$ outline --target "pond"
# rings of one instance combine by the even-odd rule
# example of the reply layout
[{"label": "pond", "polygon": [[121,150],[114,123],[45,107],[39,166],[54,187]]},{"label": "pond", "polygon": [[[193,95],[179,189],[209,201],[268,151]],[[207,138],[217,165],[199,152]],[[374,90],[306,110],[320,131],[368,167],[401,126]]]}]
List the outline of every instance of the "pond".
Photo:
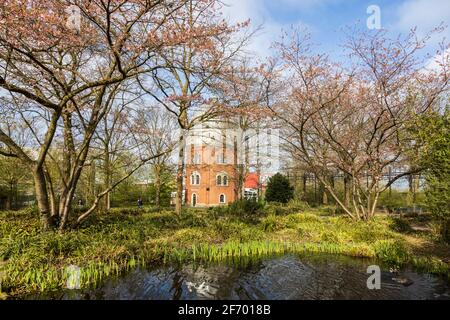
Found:
[{"label": "pond", "polygon": [[[398,275],[391,274],[388,269],[382,267],[381,290],[368,290],[366,281],[370,275],[366,273],[368,266],[374,264],[373,261],[346,257],[323,255],[310,255],[304,256],[288,255],[280,257],[275,257],[244,263],[230,263],[207,265],[188,265],[165,267],[149,270],[138,269],[122,277],[109,280],[96,289],[73,291],[66,290],[45,295],[28,297],[26,299],[67,299],[148,300],[193,300],[216,299],[247,300],[273,300],[384,299],[439,299],[450,300],[450,282],[444,279],[403,269]],[[399,283],[398,278],[409,280],[404,284]]]}]

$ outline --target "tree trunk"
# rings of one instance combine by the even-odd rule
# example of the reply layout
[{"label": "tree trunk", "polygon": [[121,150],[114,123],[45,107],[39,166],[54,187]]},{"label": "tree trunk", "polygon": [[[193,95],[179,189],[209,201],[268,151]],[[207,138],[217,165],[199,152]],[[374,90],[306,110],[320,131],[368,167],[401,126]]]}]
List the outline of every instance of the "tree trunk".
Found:
[{"label": "tree trunk", "polygon": [[258,201],[261,201],[262,199],[262,189],[263,187],[261,177],[261,167],[259,163],[257,165],[257,176],[258,196]]},{"label": "tree trunk", "polygon": [[350,207],[351,197],[351,178],[348,174],[344,173],[344,205],[348,208]]},{"label": "tree trunk", "polygon": [[[371,204],[370,213],[369,219],[371,219],[375,217],[377,206],[379,200],[380,194],[379,192],[375,192],[375,194],[373,196],[373,203]],[[370,204],[370,200],[368,201]],[[370,199],[370,197],[368,198]]]},{"label": "tree trunk", "polygon": [[60,215],[61,219],[60,226],[59,225],[60,231],[61,231],[65,230],[69,217],[70,213],[72,209],[72,205],[74,197],[75,190],[76,189],[72,188],[64,199],[65,200],[61,201],[60,208]]},{"label": "tree trunk", "polygon": [[49,230],[52,226],[50,215],[50,207],[45,176],[43,168],[35,168],[33,175],[35,187],[36,199],[38,206],[41,222],[42,229],[45,231]]},{"label": "tree trunk", "polygon": [[302,178],[302,182],[303,196],[302,200],[305,201],[307,201],[307,174],[308,173],[304,172]]},{"label": "tree trunk", "polygon": [[159,210],[161,206],[161,169],[159,166],[161,165],[157,165],[156,167],[155,165],[155,205],[157,208]]},{"label": "tree trunk", "polygon": [[316,203],[318,203],[317,194],[317,176],[315,173],[314,178],[314,203],[318,204]]},{"label": "tree trunk", "polygon": [[72,206],[75,195],[76,189],[85,163],[87,150],[79,160],[75,170],[71,173],[70,179],[66,188],[65,187],[60,200],[59,212],[61,220],[59,228],[62,232],[66,227],[67,223],[69,220],[69,216],[72,210]]},{"label": "tree trunk", "polygon": [[245,198],[245,183],[247,174],[245,169],[245,165],[241,164],[239,164],[238,167],[238,194],[236,200],[240,200]]},{"label": "tree trunk", "polygon": [[408,177],[409,191],[412,194],[414,194],[414,177],[413,175],[409,175]]},{"label": "tree trunk", "polygon": [[323,205],[327,205],[329,204],[328,201],[328,197],[327,192],[325,188],[326,187],[323,187],[322,202]]},{"label": "tree trunk", "polygon": [[5,209],[9,211],[10,209],[11,211],[12,205],[12,193],[10,192],[9,191],[7,197],[6,202]]},{"label": "tree trunk", "polygon": [[238,146],[237,137],[235,137],[234,140],[234,156],[235,178],[235,189],[234,187],[235,201],[236,201],[240,200],[244,195],[244,172],[243,166],[239,163],[238,150]]},{"label": "tree trunk", "polygon": [[[49,199],[51,211],[51,217],[53,218],[57,218],[59,215],[57,208],[57,204],[55,196],[53,191],[51,190],[49,190]],[[53,187],[49,185],[49,188],[51,188]]]},{"label": "tree trunk", "polygon": [[[110,211],[111,207],[111,192],[108,192],[105,197],[105,211],[108,212]],[[110,184],[106,185],[109,186],[106,188],[109,188]]]},{"label": "tree trunk", "polygon": [[18,182],[16,182],[15,187],[14,200],[15,198],[15,207],[16,209],[20,209],[21,205],[19,195],[19,186]]},{"label": "tree trunk", "polygon": [[256,160],[257,164],[257,168],[256,169],[257,173],[258,191],[257,189],[258,195],[258,201],[261,201],[262,199],[262,187],[263,187],[261,178],[262,170],[261,166],[262,166],[261,162],[261,158],[260,133],[259,123],[258,122],[258,127],[256,128],[257,142],[257,147],[256,145],[257,151],[257,158]]},{"label": "tree trunk", "polygon": [[74,199],[77,186],[86,160],[87,154],[87,147],[86,150],[79,160],[77,167],[76,165],[76,170],[72,173],[70,181],[67,188],[66,187],[63,193],[64,195],[60,201],[60,217],[61,215],[60,230],[62,231],[64,230],[69,219],[70,214],[72,209],[72,204]]},{"label": "tree trunk", "polygon": [[450,219],[447,219],[441,222],[441,236],[443,241],[447,243],[450,243]]},{"label": "tree trunk", "polygon": [[[105,190],[107,190],[111,187],[112,179],[111,174],[112,176],[111,164],[110,159],[109,148],[106,148],[105,155],[104,163],[105,167],[104,169],[105,171]],[[105,196],[105,209],[107,213],[110,210],[111,206],[111,192],[108,192]]]},{"label": "tree trunk", "polygon": [[50,213],[53,221],[57,218],[59,214],[53,185],[51,177],[49,172],[46,168],[45,170],[45,174],[49,199],[50,207]]},{"label": "tree trunk", "polygon": [[177,188],[176,209],[176,213],[179,215],[183,214],[182,213],[183,199],[183,188],[184,180],[185,158],[185,141],[184,132],[182,132],[179,139],[179,144],[180,142],[179,149],[178,161],[177,176]]}]

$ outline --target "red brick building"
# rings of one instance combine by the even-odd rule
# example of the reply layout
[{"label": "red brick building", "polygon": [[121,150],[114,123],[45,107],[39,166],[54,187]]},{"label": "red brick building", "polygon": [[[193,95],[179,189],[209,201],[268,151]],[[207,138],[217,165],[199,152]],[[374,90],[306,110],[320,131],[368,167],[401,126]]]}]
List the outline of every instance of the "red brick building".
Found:
[{"label": "red brick building", "polygon": [[200,139],[201,143],[195,143],[194,139],[187,140],[191,142],[187,147],[188,153],[187,158],[185,188],[186,192],[185,197],[186,204],[193,207],[215,206],[228,204],[236,201],[236,190],[237,186],[236,181],[236,158],[234,154],[234,148],[224,141],[220,143],[209,137]]},{"label": "red brick building", "polygon": [[[259,130],[257,134],[244,133],[234,129],[230,123],[217,121],[205,124],[197,128],[192,129],[186,141],[186,168],[184,184],[185,188],[184,201],[187,206],[196,207],[205,207],[223,205],[235,202],[241,191],[246,198],[256,198],[258,194],[258,189],[263,187],[264,181],[277,172],[274,148],[274,139],[269,128],[262,135],[263,130]],[[244,182],[243,190],[238,190],[239,168],[243,168],[247,172],[257,172],[261,174],[249,173]]]}]

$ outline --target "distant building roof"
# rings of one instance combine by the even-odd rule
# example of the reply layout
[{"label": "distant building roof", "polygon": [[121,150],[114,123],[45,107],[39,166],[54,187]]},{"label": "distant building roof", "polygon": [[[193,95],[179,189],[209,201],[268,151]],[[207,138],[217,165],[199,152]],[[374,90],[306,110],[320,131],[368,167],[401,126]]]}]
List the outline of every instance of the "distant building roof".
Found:
[{"label": "distant building roof", "polygon": [[250,189],[257,189],[258,187],[258,181],[259,181],[257,173],[252,173],[248,174],[245,180],[245,188]]}]

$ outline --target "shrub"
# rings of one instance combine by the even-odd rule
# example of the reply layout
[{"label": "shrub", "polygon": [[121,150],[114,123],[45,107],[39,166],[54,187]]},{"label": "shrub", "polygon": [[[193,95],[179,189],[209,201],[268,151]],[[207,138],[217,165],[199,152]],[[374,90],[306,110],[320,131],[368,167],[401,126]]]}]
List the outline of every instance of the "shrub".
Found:
[{"label": "shrub", "polygon": [[307,239],[310,240],[314,235],[312,231],[305,227],[299,227],[297,230],[298,234],[302,239],[303,240]]},{"label": "shrub", "polygon": [[326,231],[322,233],[321,237],[321,241],[327,243],[340,243],[340,240],[338,236],[335,232],[331,231]]},{"label": "shrub", "polygon": [[255,215],[261,213],[264,206],[263,204],[254,200],[241,199],[229,205],[227,209],[227,213],[233,215],[237,215],[241,216],[246,215]]},{"label": "shrub", "polygon": [[430,230],[429,237],[434,241],[438,242],[442,240],[442,234],[441,236],[442,227],[441,223],[438,221],[431,221],[433,222],[429,222],[427,225]]},{"label": "shrub", "polygon": [[144,212],[144,211],[137,208],[123,208],[121,209],[111,209],[110,213],[116,214],[129,215],[138,215]]},{"label": "shrub", "polygon": [[450,243],[450,140],[450,108],[447,106],[444,114],[437,113],[428,113],[418,118],[412,130],[419,145],[425,145],[420,150],[419,158],[420,165],[428,169],[426,172],[426,203],[429,210],[441,224],[441,239]]},{"label": "shrub", "polygon": [[266,214],[271,215],[275,215],[279,216],[283,215],[287,215],[292,213],[292,209],[288,207],[284,207],[282,204],[278,203],[269,203],[271,204],[266,205],[264,210]]},{"label": "shrub", "polygon": [[406,220],[398,218],[393,218],[391,224],[390,223],[390,228],[394,231],[402,233],[408,233],[413,231],[412,227],[409,224]]},{"label": "shrub", "polygon": [[241,241],[246,241],[261,238],[262,231],[255,228],[249,228],[246,224],[234,219],[225,219],[221,218],[223,219],[219,219],[212,224],[214,230],[216,234],[220,235],[221,239],[226,240],[234,239]]},{"label": "shrub", "polygon": [[308,204],[305,203],[301,201],[295,200],[291,200],[287,205],[279,202],[271,202],[265,206],[265,212],[270,215],[279,215],[277,216],[293,214],[303,212],[309,208]]},{"label": "shrub", "polygon": [[261,226],[264,231],[268,232],[272,232],[280,230],[286,227],[284,223],[278,218],[274,215],[270,215],[266,217],[261,221]]},{"label": "shrub", "polygon": [[207,210],[208,214],[215,216],[218,216],[227,215],[228,213],[229,206],[218,206],[216,207],[209,207]]},{"label": "shrub", "polygon": [[400,266],[405,264],[409,259],[409,253],[405,246],[403,242],[396,240],[378,240],[372,245],[376,255],[376,257],[384,261],[393,265]]},{"label": "shrub", "polygon": [[289,200],[288,207],[294,212],[292,213],[297,213],[306,211],[306,210],[310,209],[310,206],[306,202],[298,200],[294,200],[294,199],[290,201]]},{"label": "shrub", "polygon": [[193,227],[205,228],[208,226],[206,221],[203,216],[199,215],[199,213],[195,211],[189,210],[182,214],[180,218],[180,222],[182,226]]},{"label": "shrub", "polygon": [[173,241],[181,243],[187,243],[192,244],[190,243],[196,242],[204,238],[204,232],[202,232],[202,230],[190,228],[185,228],[187,229],[183,229],[176,231],[172,237]]},{"label": "shrub", "polygon": [[322,212],[326,213],[327,215],[331,215],[335,216],[338,212],[338,210],[337,206],[333,205],[326,205],[328,206],[323,206],[320,208]]},{"label": "shrub", "polygon": [[310,213],[306,213],[302,214],[297,214],[292,217],[296,217],[294,218],[289,217],[291,218],[289,219],[294,219],[299,223],[318,223],[322,222],[321,218],[314,214]]}]

